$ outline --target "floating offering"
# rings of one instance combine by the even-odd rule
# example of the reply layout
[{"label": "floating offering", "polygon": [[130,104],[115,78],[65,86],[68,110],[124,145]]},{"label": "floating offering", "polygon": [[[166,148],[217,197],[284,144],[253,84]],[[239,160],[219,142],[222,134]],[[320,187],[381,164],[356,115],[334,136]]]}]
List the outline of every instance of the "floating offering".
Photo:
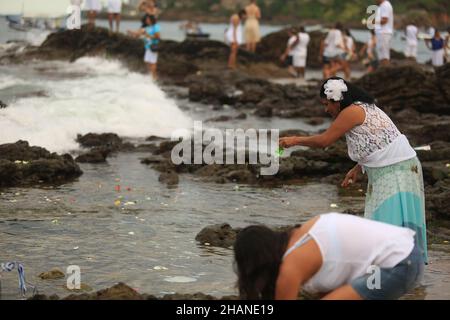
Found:
[{"label": "floating offering", "polygon": [[129,235],[135,235],[135,233],[131,231],[132,232],[128,232]]},{"label": "floating offering", "polygon": [[169,277],[164,280],[168,282],[179,283],[186,283],[193,282],[197,281],[197,279],[189,277],[180,276],[177,276],[173,277]]},{"label": "floating offering", "polygon": [[121,205],[121,201],[119,200],[117,200],[114,202],[115,206],[120,206]]},{"label": "floating offering", "polygon": [[168,268],[161,266],[156,266],[152,269],[159,271],[162,270],[168,270]]}]

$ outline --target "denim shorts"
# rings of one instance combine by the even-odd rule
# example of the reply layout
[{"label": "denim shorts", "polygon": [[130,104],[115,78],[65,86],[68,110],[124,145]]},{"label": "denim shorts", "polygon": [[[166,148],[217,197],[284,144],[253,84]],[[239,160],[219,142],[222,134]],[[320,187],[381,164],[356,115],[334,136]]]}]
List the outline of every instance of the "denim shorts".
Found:
[{"label": "denim shorts", "polygon": [[394,267],[392,268],[379,268],[379,282],[376,281],[377,272],[369,273],[361,277],[354,279],[351,283],[352,288],[365,300],[396,300],[419,285],[423,277],[425,262],[424,264],[423,256],[418,246],[415,245],[410,255]]}]

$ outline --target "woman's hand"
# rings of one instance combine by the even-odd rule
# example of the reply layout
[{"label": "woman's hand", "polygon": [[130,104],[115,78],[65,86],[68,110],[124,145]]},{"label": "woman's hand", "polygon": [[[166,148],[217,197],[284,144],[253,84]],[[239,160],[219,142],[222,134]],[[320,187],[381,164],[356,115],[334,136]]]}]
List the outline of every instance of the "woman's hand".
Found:
[{"label": "woman's hand", "polygon": [[299,144],[299,137],[285,137],[279,139],[279,146],[283,148],[289,148]]},{"label": "woman's hand", "polygon": [[349,171],[344,179],[344,180],[341,185],[342,187],[346,188],[350,185],[357,182],[358,176],[361,172],[361,166],[359,165],[357,165]]}]

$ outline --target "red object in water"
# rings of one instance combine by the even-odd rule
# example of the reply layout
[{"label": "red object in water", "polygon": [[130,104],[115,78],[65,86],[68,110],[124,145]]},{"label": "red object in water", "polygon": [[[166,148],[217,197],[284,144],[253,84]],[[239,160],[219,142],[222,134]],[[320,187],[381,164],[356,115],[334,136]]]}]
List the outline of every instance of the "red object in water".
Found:
[{"label": "red object in water", "polygon": [[120,192],[121,190],[121,189],[120,185],[116,185],[115,187],[115,191]]},{"label": "red object in water", "polygon": [[127,189],[127,191],[131,191],[131,187],[127,187],[126,191]]}]

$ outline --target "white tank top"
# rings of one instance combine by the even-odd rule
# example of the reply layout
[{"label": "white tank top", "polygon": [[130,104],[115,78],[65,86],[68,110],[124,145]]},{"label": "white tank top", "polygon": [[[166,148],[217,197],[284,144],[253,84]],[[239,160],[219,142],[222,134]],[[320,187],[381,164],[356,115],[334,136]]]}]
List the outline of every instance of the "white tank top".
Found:
[{"label": "white tank top", "polygon": [[415,157],[416,153],[409,143],[406,137],[402,135],[390,118],[380,109],[374,104],[370,104],[359,102],[353,104],[360,106],[365,112],[365,119],[364,123],[353,128],[345,134],[348,148],[348,153],[350,158],[361,165],[369,167],[382,167],[410,159]]},{"label": "white tank top", "polygon": [[413,251],[415,231],[400,227],[347,214],[330,213],[321,215],[305,236],[286,252],[285,256],[301,245],[306,236],[315,240],[321,252],[323,263],[318,272],[302,286],[305,291],[311,293],[327,293],[349,283],[353,280],[370,272],[368,267],[375,266],[382,268],[392,268],[407,257]]}]

